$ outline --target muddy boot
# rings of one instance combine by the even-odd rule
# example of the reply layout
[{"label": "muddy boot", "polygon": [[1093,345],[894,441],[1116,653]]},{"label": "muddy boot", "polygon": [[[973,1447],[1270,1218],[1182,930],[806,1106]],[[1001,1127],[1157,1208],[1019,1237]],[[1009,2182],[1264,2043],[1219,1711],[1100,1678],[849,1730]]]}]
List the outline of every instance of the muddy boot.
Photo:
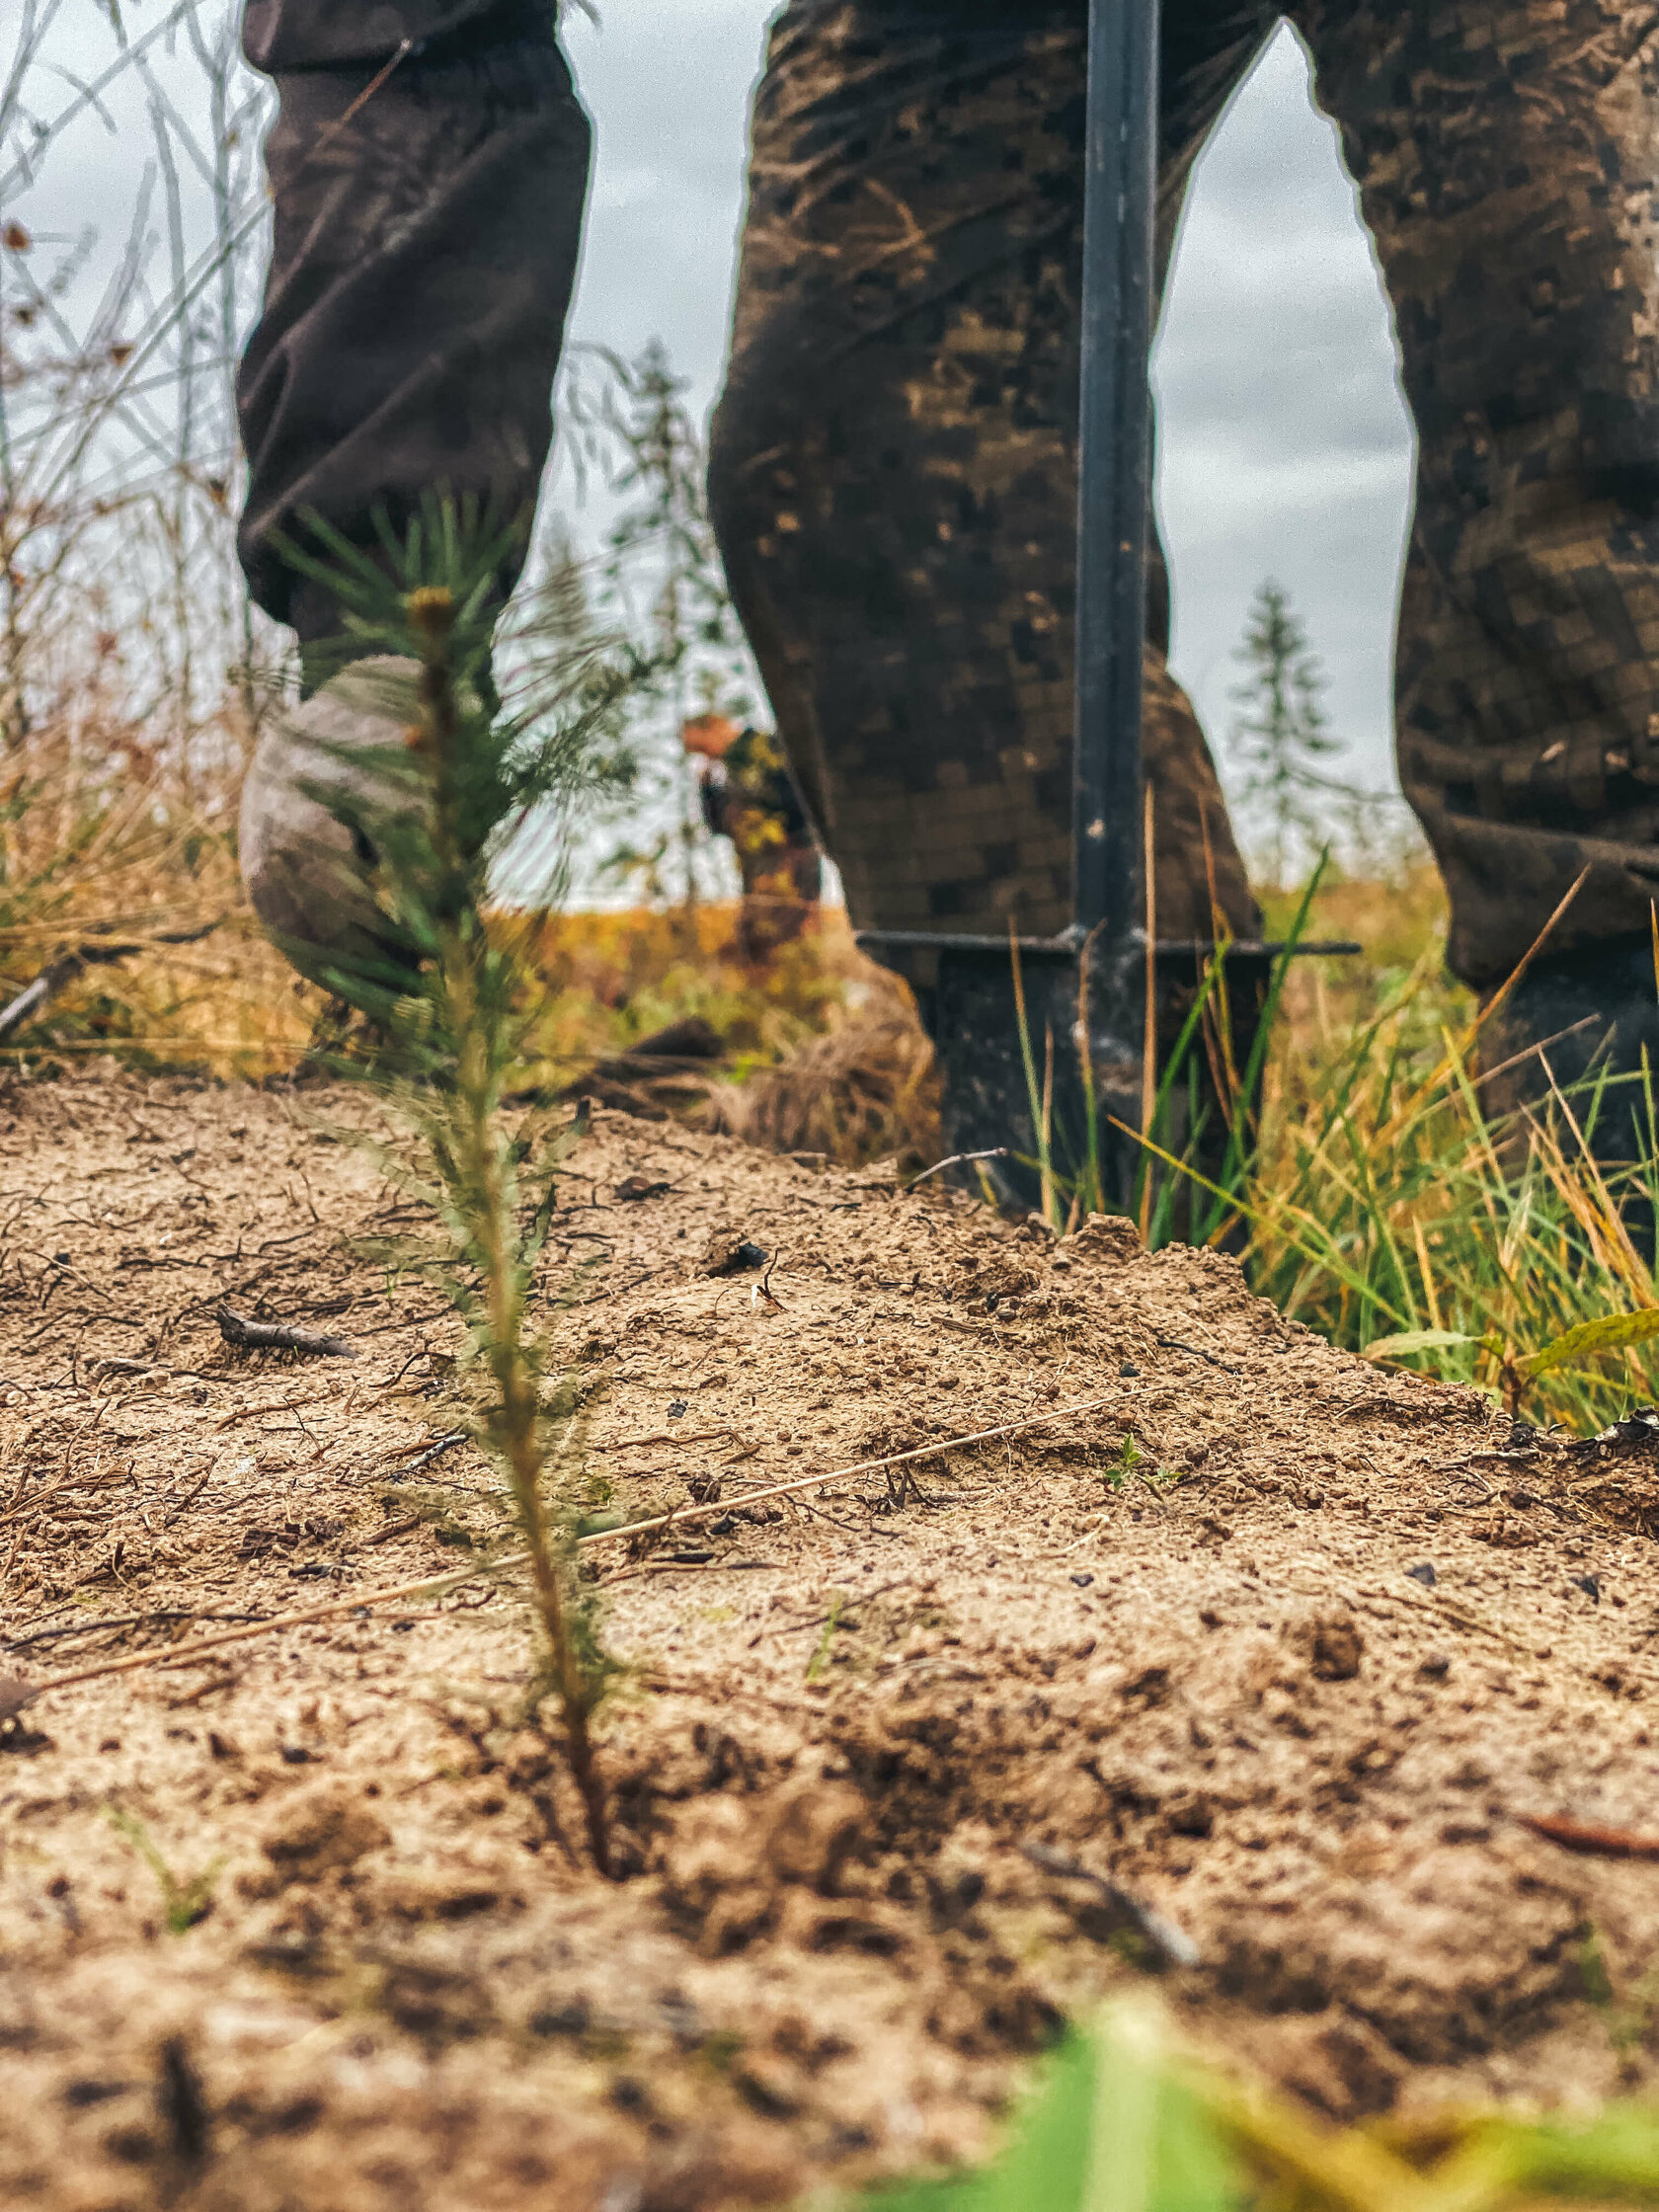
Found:
[{"label": "muddy boot", "polygon": [[[240,817],[240,864],[251,902],[267,931],[298,970],[312,980],[328,983],[333,973],[370,963],[383,967],[408,958],[395,924],[377,901],[370,874],[377,856],[365,823],[385,811],[396,788],[409,788],[407,729],[417,719],[419,665],[414,659],[384,656],[356,661],[315,693],[266,727],[244,783]],[[350,827],[324,800],[334,793],[359,823]],[[344,749],[366,755],[362,763],[341,757]],[[375,752],[386,762],[384,776],[372,765]]]},{"label": "muddy boot", "polygon": [[[917,999],[934,1044],[941,1084],[941,1123],[947,1154],[1001,1150],[1001,1157],[968,1163],[958,1179],[977,1184],[983,1175],[1000,1200],[1028,1208],[1042,1204],[1040,1128],[1045,1087],[1049,1086],[1049,1159],[1064,1213],[1079,1183],[1098,1182],[1098,1200],[1114,1211],[1132,1211],[1145,1150],[1119,1124],[1140,1127],[1143,1103],[1141,1064],[1122,1042],[1135,1026],[1113,1010],[1130,1001],[1139,1013],[1145,979],[1141,956],[1134,954],[1116,994],[1098,975],[1089,994],[1095,1134],[1091,1154],[1089,1094],[1079,1059],[1078,972],[1072,958],[1027,954],[1021,970],[1029,1068],[1008,954],[980,952],[941,955],[936,989]],[[1156,1141],[1210,1182],[1222,1182],[1227,1169],[1230,1126],[1237,1113],[1219,1037],[1220,1001],[1216,996],[1188,1047],[1179,1078],[1169,1085]],[[1230,1066],[1241,1078],[1248,1063],[1266,983],[1266,963],[1237,960],[1229,968]],[[1195,984],[1172,970],[1159,978],[1155,1046],[1158,1067],[1167,1067],[1196,999]],[[1189,1237],[1206,1226],[1212,1204],[1203,1189],[1175,1175],[1164,1217],[1175,1238]],[[1160,1180],[1174,1173],[1156,1166]]]},{"label": "muddy boot", "polygon": [[[937,988],[917,1000],[934,1045],[941,1087],[940,1119],[945,1150],[965,1162],[954,1179],[975,1188],[988,1188],[999,1202],[1022,1209],[1039,1207],[1043,1194],[1043,1097],[1048,1084],[1048,1158],[1067,1205],[1069,1189],[1089,1163],[1088,1105],[1077,1049],[1077,971],[1074,959],[1033,954],[1022,957],[1024,1035],[1009,954],[967,950],[939,955]],[[1127,1204],[1135,1167],[1125,1141],[1110,1125],[1112,1115],[1133,1119],[1139,1078],[1126,1066],[1110,1104],[1097,1097],[1096,1124],[1104,1148],[1099,1176],[1113,1205]],[[1108,1061],[1109,1040],[1097,1035],[1096,1068]]]},{"label": "muddy boot", "polygon": [[[1659,1086],[1659,998],[1651,939],[1633,936],[1535,961],[1484,1023],[1480,1032],[1481,1103],[1489,1119],[1511,1116],[1527,1106],[1543,1112],[1553,1089],[1563,1093],[1599,1164],[1616,1173],[1654,1155],[1643,1071],[1644,1058]],[[1593,1103],[1594,1078],[1605,1072],[1609,1080],[1598,1105]],[[1569,1157],[1578,1149],[1569,1132],[1562,1132]]]}]

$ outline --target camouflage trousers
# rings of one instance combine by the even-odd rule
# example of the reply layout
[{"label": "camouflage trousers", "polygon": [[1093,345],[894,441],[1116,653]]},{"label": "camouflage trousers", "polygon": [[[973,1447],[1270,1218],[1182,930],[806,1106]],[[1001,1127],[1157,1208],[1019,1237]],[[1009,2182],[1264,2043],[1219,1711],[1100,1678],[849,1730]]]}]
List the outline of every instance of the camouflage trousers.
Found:
[{"label": "camouflage trousers", "polygon": [[[1066,918],[1084,0],[789,0],[774,25],[758,96],[731,371],[712,439],[711,492],[730,576],[799,779],[865,927],[1050,930]],[[1288,11],[1314,57],[1318,96],[1337,121],[1391,300],[1419,444],[1418,488],[1399,625],[1397,700],[1400,773],[1448,879],[1454,968],[1478,985],[1507,971],[1581,874],[1586,878],[1554,940],[1563,951],[1644,932],[1659,880],[1659,273],[1651,146],[1659,129],[1659,27],[1633,0],[1303,0]],[[272,287],[241,386],[253,480],[243,550],[264,603],[305,623],[270,552],[270,530],[307,504],[357,535],[375,499],[397,511],[437,481],[528,504],[546,444],[546,406],[579,233],[589,133],[550,34],[529,6],[443,0],[249,0],[249,50],[282,89],[270,158],[278,224]],[[1168,592],[1157,575],[1149,612],[1147,762],[1157,811],[1159,930],[1202,933],[1215,907],[1245,931],[1255,914],[1199,726],[1163,665]],[[1254,0],[1165,0],[1159,262],[1165,267],[1193,159],[1281,9]],[[417,41],[381,82],[400,34]]]},{"label": "camouflage trousers", "polygon": [[[713,489],[738,600],[858,917],[896,928],[1053,927],[1066,916],[1072,560],[1085,7],[908,0],[794,0],[777,21],[758,97],[732,371],[715,432]],[[1659,875],[1659,435],[1653,136],[1659,124],[1659,37],[1650,11],[1620,0],[1306,0],[1290,11],[1314,59],[1318,96],[1337,120],[1394,309],[1419,449],[1417,501],[1398,635],[1399,768],[1451,890],[1453,966],[1476,984],[1506,972],[1586,868],[1558,946],[1644,930]],[[1160,814],[1159,926],[1199,927],[1213,879],[1236,926],[1245,897],[1202,739],[1183,699],[1160,679],[1164,593],[1151,606],[1157,703],[1147,751]],[[1161,94],[1160,267],[1165,269],[1194,157],[1282,8],[1227,0],[1167,0]]]}]

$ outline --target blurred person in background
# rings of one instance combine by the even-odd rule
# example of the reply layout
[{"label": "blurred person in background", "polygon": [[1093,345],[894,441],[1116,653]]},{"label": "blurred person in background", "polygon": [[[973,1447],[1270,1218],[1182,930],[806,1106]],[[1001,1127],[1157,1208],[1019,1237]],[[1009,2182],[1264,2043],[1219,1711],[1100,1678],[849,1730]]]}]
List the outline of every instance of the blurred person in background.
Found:
[{"label": "blurred person in background", "polygon": [[699,793],[704,823],[711,834],[731,841],[744,889],[735,941],[743,958],[757,965],[779,946],[796,938],[817,907],[822,893],[822,857],[778,738],[712,712],[687,719],[680,729],[684,750],[699,760]]}]

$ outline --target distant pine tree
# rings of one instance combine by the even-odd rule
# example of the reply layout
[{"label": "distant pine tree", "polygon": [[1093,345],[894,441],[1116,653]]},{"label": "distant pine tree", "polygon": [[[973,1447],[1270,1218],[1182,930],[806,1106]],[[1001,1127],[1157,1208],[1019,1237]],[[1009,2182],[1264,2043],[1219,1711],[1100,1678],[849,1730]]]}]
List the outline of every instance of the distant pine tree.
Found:
[{"label": "distant pine tree", "polygon": [[1320,764],[1340,753],[1321,702],[1328,680],[1284,589],[1270,578],[1260,586],[1250,609],[1243,645],[1236,656],[1250,673],[1227,694],[1241,711],[1231,726],[1229,752],[1241,773],[1240,796],[1244,819],[1262,827],[1262,866],[1275,885],[1286,885],[1297,862],[1329,838],[1332,797],[1347,794],[1348,787],[1320,772]]}]

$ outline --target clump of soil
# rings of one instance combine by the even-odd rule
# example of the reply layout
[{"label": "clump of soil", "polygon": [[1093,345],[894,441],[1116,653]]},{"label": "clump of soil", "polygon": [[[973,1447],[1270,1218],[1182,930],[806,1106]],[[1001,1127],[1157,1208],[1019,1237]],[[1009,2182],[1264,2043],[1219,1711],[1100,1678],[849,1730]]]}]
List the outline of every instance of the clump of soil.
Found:
[{"label": "clump of soil", "polygon": [[937,1081],[932,1049],[900,983],[879,971],[871,971],[872,981],[857,981],[858,1000],[841,1024],[739,1083],[708,1083],[699,1113],[701,1127],[779,1153],[815,1152],[847,1165],[895,1154],[911,1156],[918,1168],[941,1156]]},{"label": "clump of soil", "polygon": [[[1659,1931],[1659,1867],[1568,1855],[1518,1815],[1640,1829],[1653,1821],[1656,1582],[1647,1509],[1657,1455],[1632,1434],[1590,1462],[1540,1449],[1475,1396],[1366,1369],[1253,1301],[1232,1261],[1182,1249],[1148,1258],[1123,1224],[1093,1224],[1062,1245],[968,1202],[603,1112],[562,1179],[547,1280],[550,1326],[585,1380],[588,1450],[616,1509],[714,1507],[655,1546],[594,1546],[612,1645],[630,1671],[603,1723],[624,1881],[587,1872],[558,1764],[526,1717],[528,1623],[510,1581],[329,1616],[168,1668],[104,1677],[38,1697],[0,1734],[0,2029],[8,2080],[0,2201],[71,2209],[710,2212],[980,2153],[1028,2055],[1105,1989],[1153,1971],[1188,2029],[1336,2117],[1495,2096],[1576,2101],[1648,2079],[1647,2019],[1632,1997]],[[410,1207],[325,1126],[361,1102],[112,1078],[6,1090],[0,1122],[0,1665],[31,1681],[440,1573],[501,1531],[494,1473],[456,1436],[456,1328],[409,1254]],[[355,1362],[232,1351],[213,1321],[217,1304],[351,1338]],[[830,1490],[755,1497],[792,1476],[921,1451]],[[747,1242],[765,1264],[708,1273],[709,1250]]]}]

